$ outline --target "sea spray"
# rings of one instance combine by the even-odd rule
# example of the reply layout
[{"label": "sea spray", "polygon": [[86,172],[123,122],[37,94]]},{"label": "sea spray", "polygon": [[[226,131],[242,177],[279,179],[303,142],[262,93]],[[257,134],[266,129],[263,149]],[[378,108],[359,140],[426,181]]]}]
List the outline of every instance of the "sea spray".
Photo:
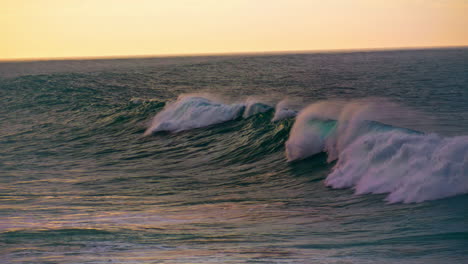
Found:
[{"label": "sea spray", "polygon": [[[332,161],[338,158],[338,154],[349,144],[365,133],[370,131],[383,129],[385,124],[392,124],[395,119],[405,119],[399,114],[404,111],[409,113],[409,110],[387,100],[379,98],[365,98],[367,99],[349,101],[331,100],[317,102],[312,104],[300,111],[293,126],[288,140],[286,143],[286,155],[289,161],[303,159],[326,150],[328,154],[328,160]],[[320,121],[334,120],[336,124],[332,131],[323,136],[323,130],[317,122]],[[414,114],[407,114],[408,118],[414,118]],[[316,145],[312,148],[304,147],[306,145]],[[373,122],[377,122],[381,124],[376,126]],[[330,124],[322,123],[326,126],[330,126]]]},{"label": "sea spray", "polygon": [[288,161],[291,161],[303,159],[315,154],[325,151],[326,142],[328,138],[323,137],[318,126],[314,125],[311,125],[311,121],[330,120],[336,119],[342,108],[342,103],[335,101],[322,101],[311,105],[302,110],[298,115],[294,124],[291,130],[290,135],[286,143],[286,154]]},{"label": "sea spray", "polygon": [[274,117],[273,117],[272,121],[274,122],[289,118],[295,117],[296,116],[298,112],[292,109],[290,105],[291,105],[291,100],[289,99],[283,99],[276,104]]}]

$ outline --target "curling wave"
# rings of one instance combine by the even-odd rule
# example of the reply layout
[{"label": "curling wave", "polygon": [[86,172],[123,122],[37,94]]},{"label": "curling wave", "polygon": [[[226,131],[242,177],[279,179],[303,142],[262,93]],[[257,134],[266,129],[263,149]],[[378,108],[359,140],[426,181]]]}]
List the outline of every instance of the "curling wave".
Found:
[{"label": "curling wave", "polygon": [[[386,119],[381,113],[389,113],[388,105],[382,102],[357,101],[352,103],[324,102],[314,104],[301,111],[296,120],[286,144],[286,156],[289,161],[301,159],[322,152],[327,152],[329,161],[338,160],[325,182],[326,185],[335,188],[354,188],[357,194],[372,193],[376,194],[388,193],[386,200],[392,203],[399,202],[410,203],[443,198],[460,194],[468,193],[468,136],[444,138],[434,134],[425,134],[409,129],[396,127],[379,122],[372,119]],[[380,110],[387,107],[385,111]]]},{"label": "curling wave", "polygon": [[182,95],[174,102],[169,104],[153,118],[151,126],[146,130],[145,135],[161,131],[178,132],[191,129],[203,127],[232,120],[241,116],[245,106],[241,104],[235,104],[229,105],[220,103],[208,98],[198,96]]},{"label": "curling wave", "polygon": [[[229,104],[223,102],[219,99],[212,95],[207,94],[201,95],[193,95],[189,94],[179,96],[177,100],[166,105],[165,108],[154,117],[148,129],[146,130],[145,135],[149,135],[153,133],[162,131],[177,132],[214,125],[242,117],[247,118],[251,116],[273,110],[273,107],[252,98],[247,99],[245,102]],[[276,120],[287,118],[292,114],[283,114]]]},{"label": "curling wave", "polygon": [[[271,140],[275,140],[282,145],[289,130],[289,136],[285,144],[286,157],[289,162],[303,159],[326,151],[329,163],[337,160],[325,181],[325,185],[335,188],[354,188],[357,194],[373,193],[377,194],[388,193],[386,200],[391,203],[400,202],[409,203],[443,198],[460,194],[468,193],[468,136],[446,138],[433,134],[427,134],[411,129],[394,126],[391,120],[399,120],[409,114],[408,109],[381,99],[356,100],[351,102],[335,101],[325,101],[312,104],[298,113],[288,108],[285,100],[281,101],[274,107],[251,98],[239,103],[225,103],[212,95],[180,95],[176,101],[167,104],[154,118],[145,135],[161,131],[178,132],[213,125],[241,118],[255,122],[260,118],[263,125],[270,117],[272,122],[295,117],[294,124],[283,133],[265,134],[263,138],[254,133],[248,137],[250,150],[242,148],[232,150],[231,154],[248,155],[250,161],[257,145],[271,144],[271,150],[279,150]],[[270,124],[281,128],[282,124]],[[266,115],[258,115],[267,112],[271,113]]]}]

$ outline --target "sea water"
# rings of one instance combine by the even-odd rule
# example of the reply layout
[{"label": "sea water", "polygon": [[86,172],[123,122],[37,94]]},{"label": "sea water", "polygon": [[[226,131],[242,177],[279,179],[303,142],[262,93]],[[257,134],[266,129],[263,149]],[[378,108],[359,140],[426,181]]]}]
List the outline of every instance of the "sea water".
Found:
[{"label": "sea water", "polygon": [[468,49],[428,49],[422,50],[332,52],[317,53],[89,60],[10,62],[0,63],[0,263],[468,263]]}]

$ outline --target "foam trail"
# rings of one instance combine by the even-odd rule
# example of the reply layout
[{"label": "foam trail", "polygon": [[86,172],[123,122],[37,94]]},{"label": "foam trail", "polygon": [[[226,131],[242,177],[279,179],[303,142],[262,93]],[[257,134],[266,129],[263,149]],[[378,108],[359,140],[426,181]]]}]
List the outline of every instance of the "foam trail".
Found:
[{"label": "foam trail", "polygon": [[219,102],[215,99],[208,99],[206,95],[203,97],[195,95],[182,95],[174,102],[169,104],[153,118],[152,123],[145,133],[145,135],[160,131],[178,132],[191,129],[205,127],[207,126],[224,122],[240,117],[245,107],[243,104],[224,104]]}]

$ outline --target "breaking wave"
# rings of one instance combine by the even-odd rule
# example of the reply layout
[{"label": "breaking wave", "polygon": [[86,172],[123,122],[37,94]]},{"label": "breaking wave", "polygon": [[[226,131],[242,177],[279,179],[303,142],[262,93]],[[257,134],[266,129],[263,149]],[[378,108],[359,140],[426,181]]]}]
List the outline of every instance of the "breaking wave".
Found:
[{"label": "breaking wave", "polygon": [[160,112],[155,116],[150,127],[146,130],[145,135],[148,135],[155,132],[163,131],[178,132],[191,129],[203,127],[228,121],[240,117],[245,106],[241,104],[234,104],[230,105],[221,103],[214,100],[198,96],[182,95],[174,102],[169,104]]},{"label": "breaking wave", "polygon": [[[212,125],[217,124],[236,119],[241,117],[246,118],[256,114],[265,112],[275,109],[266,103],[262,103],[252,98],[247,99],[245,102],[228,104],[212,95],[180,95],[175,102],[170,103],[160,112],[154,117],[149,128],[146,130],[145,135],[149,135],[153,133],[162,131],[177,132],[198,128],[206,127]],[[284,119],[288,115],[283,115]]]},{"label": "breaking wave", "polygon": [[443,198],[459,194],[468,193],[468,136],[445,138],[435,134],[425,134],[414,130],[392,126],[375,120],[389,119],[388,114],[398,115],[394,105],[379,101],[356,101],[351,103],[323,102],[311,105],[299,113],[286,144],[286,156],[289,161],[302,159],[321,152],[328,152],[328,162],[338,160],[325,181],[326,185],[335,188],[354,188],[357,194],[373,193],[375,194],[388,193],[386,200],[391,203],[400,202],[409,203]]},{"label": "breaking wave", "polygon": [[384,132],[370,133],[360,137],[340,152],[337,163],[325,181],[326,185],[336,188],[346,188],[353,187],[357,194],[373,193],[375,194],[388,193],[386,200],[392,203],[399,202],[409,203],[443,198],[465,193],[468,193],[468,136],[444,138],[434,134],[425,135],[421,134],[410,134],[397,130]]},{"label": "breaking wave", "polygon": [[449,137],[445,138],[436,134],[427,134],[411,129],[394,126],[395,121],[408,116],[408,110],[396,104],[380,99],[355,100],[350,102],[338,101],[323,101],[310,105],[299,112],[289,108],[286,100],[281,101],[274,107],[251,98],[243,102],[227,103],[211,95],[181,95],[176,101],[167,104],[153,119],[145,135],[161,131],[177,132],[204,127],[237,119],[247,119],[255,115],[274,110],[274,114],[268,116],[272,122],[296,118],[285,144],[286,157],[289,162],[304,159],[323,152],[327,153],[328,162],[336,162],[325,180],[326,185],[333,188],[353,188],[357,194],[388,194],[386,200],[391,203],[400,202],[406,203],[419,202],[468,193],[468,136]]}]

